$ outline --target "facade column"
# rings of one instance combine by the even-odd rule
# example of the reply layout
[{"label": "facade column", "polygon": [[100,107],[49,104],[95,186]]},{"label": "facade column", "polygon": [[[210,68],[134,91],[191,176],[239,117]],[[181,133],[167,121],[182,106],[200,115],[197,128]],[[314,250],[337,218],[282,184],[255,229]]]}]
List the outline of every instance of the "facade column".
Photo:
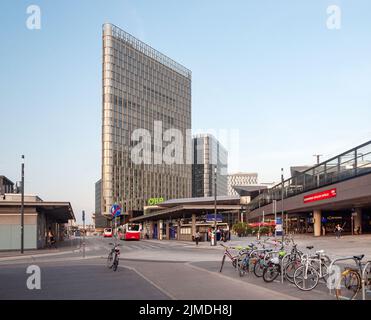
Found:
[{"label": "facade column", "polygon": [[157,227],[157,238],[158,240],[162,240],[162,234],[163,222],[162,220],[158,220]]},{"label": "facade column", "polygon": [[193,213],[192,216],[192,236],[195,234],[196,230],[196,214]]},{"label": "facade column", "polygon": [[181,228],[181,223],[179,218],[177,221],[177,240],[180,240],[180,234],[181,236],[180,232]]},{"label": "facade column", "polygon": [[170,222],[169,220],[166,224],[166,240],[170,240]]},{"label": "facade column", "polygon": [[151,221],[149,223],[149,228],[148,235],[150,239],[153,239],[154,233],[154,223],[155,222]]},{"label": "facade column", "polygon": [[354,223],[354,230],[359,230],[359,234],[362,234],[362,209],[360,208],[356,208],[355,210]]},{"label": "facade column", "polygon": [[316,237],[321,236],[321,223],[322,215],[321,210],[314,210],[313,214],[314,222],[314,236]]}]

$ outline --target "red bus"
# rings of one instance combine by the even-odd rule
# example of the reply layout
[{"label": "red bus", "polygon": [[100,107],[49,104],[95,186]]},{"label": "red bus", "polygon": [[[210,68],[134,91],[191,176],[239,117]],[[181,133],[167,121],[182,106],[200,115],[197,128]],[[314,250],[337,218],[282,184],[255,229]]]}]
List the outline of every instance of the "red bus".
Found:
[{"label": "red bus", "polygon": [[123,240],[140,240],[141,226],[140,224],[132,223],[127,223],[119,228],[120,239]]}]

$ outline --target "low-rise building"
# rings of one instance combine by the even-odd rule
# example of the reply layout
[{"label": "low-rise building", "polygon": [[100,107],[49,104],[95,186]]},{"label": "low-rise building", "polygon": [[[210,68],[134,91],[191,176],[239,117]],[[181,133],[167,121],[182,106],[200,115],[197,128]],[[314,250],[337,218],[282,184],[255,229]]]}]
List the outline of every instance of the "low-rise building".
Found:
[{"label": "low-rise building", "polygon": [[[57,242],[63,241],[67,223],[71,220],[76,220],[70,202],[43,201],[40,197],[33,195],[24,195],[24,249],[39,249],[44,248],[47,244],[47,232],[51,230]],[[19,250],[21,247],[21,194],[4,194],[0,199],[0,250]]]}]

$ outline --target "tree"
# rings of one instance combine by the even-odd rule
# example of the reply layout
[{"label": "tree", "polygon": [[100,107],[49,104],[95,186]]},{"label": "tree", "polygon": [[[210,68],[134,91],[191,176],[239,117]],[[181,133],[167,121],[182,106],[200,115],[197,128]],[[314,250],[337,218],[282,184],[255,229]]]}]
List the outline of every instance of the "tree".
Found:
[{"label": "tree", "polygon": [[233,231],[240,237],[245,235],[246,233],[246,223],[242,222],[239,222],[235,224],[232,227]]}]

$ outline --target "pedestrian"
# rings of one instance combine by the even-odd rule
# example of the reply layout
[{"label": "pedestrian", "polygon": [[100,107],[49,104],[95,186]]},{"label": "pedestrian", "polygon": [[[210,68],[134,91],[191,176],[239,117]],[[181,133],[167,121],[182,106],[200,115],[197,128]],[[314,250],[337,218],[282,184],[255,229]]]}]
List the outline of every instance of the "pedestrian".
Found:
[{"label": "pedestrian", "polygon": [[361,227],[359,226],[358,225],[355,229],[355,233],[356,235],[360,235],[361,233]]},{"label": "pedestrian", "polygon": [[341,233],[343,230],[343,228],[339,225],[341,224],[337,224],[335,228],[335,234],[337,239],[339,239],[341,237]]},{"label": "pedestrian", "polygon": [[220,241],[221,233],[221,231],[219,227],[218,226],[216,233],[216,240],[219,241]]},{"label": "pedestrian", "polygon": [[48,247],[51,248],[53,244],[54,246],[55,244],[55,240],[54,235],[51,229],[51,228],[50,226],[48,230],[47,237]]},{"label": "pedestrian", "polygon": [[194,237],[196,242],[196,245],[198,245],[198,243],[201,237],[201,235],[197,229],[197,232],[196,232]]}]

